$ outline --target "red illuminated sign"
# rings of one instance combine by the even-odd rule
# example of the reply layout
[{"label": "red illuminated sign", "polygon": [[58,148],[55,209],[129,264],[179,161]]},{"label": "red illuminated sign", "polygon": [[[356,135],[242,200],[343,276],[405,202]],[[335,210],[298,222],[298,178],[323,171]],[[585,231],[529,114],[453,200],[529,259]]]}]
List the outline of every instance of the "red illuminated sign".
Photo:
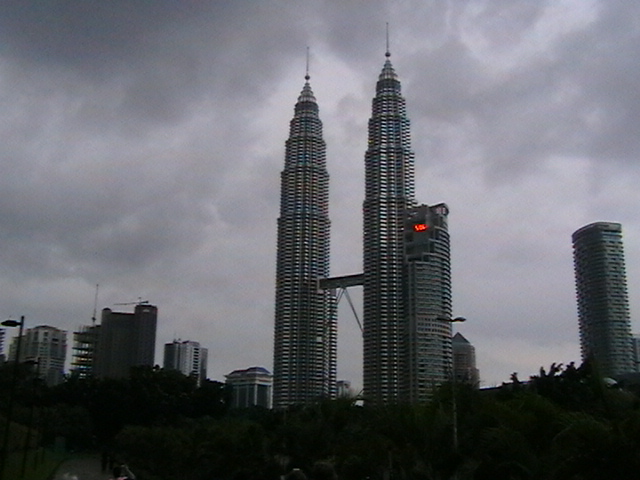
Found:
[{"label": "red illuminated sign", "polygon": [[426,224],[421,223],[419,224],[415,224],[413,227],[414,231],[417,232],[421,232],[426,231],[428,227]]}]

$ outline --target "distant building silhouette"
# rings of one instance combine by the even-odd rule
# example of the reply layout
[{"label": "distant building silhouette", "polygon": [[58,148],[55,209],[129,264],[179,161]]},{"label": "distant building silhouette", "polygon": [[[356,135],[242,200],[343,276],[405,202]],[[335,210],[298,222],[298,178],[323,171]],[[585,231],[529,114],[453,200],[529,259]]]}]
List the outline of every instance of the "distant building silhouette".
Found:
[{"label": "distant building silhouette", "polygon": [[337,322],[335,298],[331,291],[318,289],[318,279],[329,276],[330,223],[328,214],[329,198],[329,177],[326,167],[326,148],[322,133],[322,125],[318,113],[318,106],[306,75],[306,82],[296,103],[285,148],[285,165],[281,175],[281,192],[277,234],[276,291],[275,307],[273,401],[276,408],[297,404],[307,404],[325,398],[335,397],[337,342]]},{"label": "distant building silhouette", "polygon": [[[37,369],[41,379],[42,377],[49,386],[57,385],[63,381],[67,346],[66,340],[67,332],[51,326],[42,325],[31,328],[25,330],[22,341],[19,362],[35,362],[38,364]],[[9,356],[10,360],[15,361],[18,337],[14,337],[11,347]]]},{"label": "distant building silhouette", "polygon": [[72,362],[71,367],[71,372],[76,376],[80,378],[89,378],[94,376],[94,367],[98,338],[99,340],[100,325],[85,325],[73,333],[74,337]]},{"label": "distant building silhouette", "polygon": [[157,307],[149,304],[137,304],[133,313],[113,312],[109,307],[102,310],[101,324],[94,365],[95,376],[99,378],[129,378],[131,367],[138,366],[154,366],[154,362],[157,320]]},{"label": "distant building silhouette", "polygon": [[477,388],[480,384],[479,371],[476,366],[476,359],[475,348],[463,335],[458,332],[454,336],[452,340],[453,358],[454,374],[456,382],[469,384]]},{"label": "distant building silhouette", "polygon": [[5,334],[5,330],[4,328],[0,328],[0,361],[4,361],[5,359],[4,344]]},{"label": "distant building silhouette", "polygon": [[572,234],[581,352],[583,361],[589,359],[594,362],[602,375],[613,377],[634,371],[632,344],[626,276],[622,237],[622,229],[620,223],[598,222],[584,226]]},{"label": "distant building silhouette", "polygon": [[337,397],[340,398],[349,397],[353,396],[353,393],[351,389],[351,382],[347,380],[339,380],[336,382],[337,390]]},{"label": "distant building silhouette", "polygon": [[255,366],[242,370],[236,370],[226,375],[226,384],[231,387],[232,408],[246,408],[254,406],[258,406],[266,408],[271,408],[272,389],[273,377],[269,371],[262,367]]},{"label": "distant building silhouette", "polygon": [[207,378],[207,362],[208,352],[207,348],[201,347],[200,343],[195,341],[186,341],[174,340],[173,342],[164,344],[164,357],[163,368],[179,371],[185,375],[195,377],[198,381],[198,385]]},{"label": "distant building silhouette", "polygon": [[640,372],[640,335],[634,334],[632,338],[633,359],[634,367],[633,372]]}]

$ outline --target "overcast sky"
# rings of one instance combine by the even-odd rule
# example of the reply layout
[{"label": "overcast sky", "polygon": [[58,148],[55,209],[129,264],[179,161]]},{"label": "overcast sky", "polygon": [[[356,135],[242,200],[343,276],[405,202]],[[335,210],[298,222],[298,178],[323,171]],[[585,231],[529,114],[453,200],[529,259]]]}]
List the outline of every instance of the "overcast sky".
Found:
[{"label": "overcast sky", "polygon": [[[163,344],[176,338],[195,340],[209,348],[209,378],[221,380],[232,370],[257,365],[272,369],[276,225],[279,209],[279,178],[294,105],[304,83],[306,47],[310,47],[311,85],[320,106],[331,179],[332,276],[361,272],[361,215],[367,126],[375,84],[385,59],[385,22],[389,22],[392,60],[406,97],[416,161],[416,199],[425,204],[449,204],[455,315],[469,318],[457,328],[475,347],[483,385],[499,384],[516,371],[524,379],[553,362],[580,361],[571,243],[571,232],[593,221],[615,221],[623,224],[633,331],[639,330],[640,284],[640,3],[626,0],[344,1],[48,1],[4,0],[0,8],[0,317],[26,317],[27,327],[45,324],[68,330],[70,358],[73,330],[91,322],[96,284],[100,284],[98,306],[130,311],[134,307],[113,305],[144,299],[159,307],[156,361],[161,362]],[[362,344],[357,323],[346,303],[340,307],[338,377],[361,385]],[[349,292],[359,306],[362,292]]]}]

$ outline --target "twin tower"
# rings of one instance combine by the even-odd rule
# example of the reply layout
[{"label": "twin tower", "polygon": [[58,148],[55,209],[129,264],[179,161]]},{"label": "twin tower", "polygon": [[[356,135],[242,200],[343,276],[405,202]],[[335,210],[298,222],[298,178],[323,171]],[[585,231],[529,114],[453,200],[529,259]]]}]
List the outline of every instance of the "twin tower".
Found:
[{"label": "twin tower", "polygon": [[377,81],[368,128],[368,147],[365,154],[365,196],[363,204],[363,273],[330,279],[329,177],[326,166],[326,150],[318,106],[310,85],[309,74],[296,104],[285,150],[285,165],[281,175],[281,197],[277,239],[273,405],[278,408],[315,402],[336,396],[337,322],[336,286],[363,285],[363,397],[365,402],[376,405],[423,402],[428,400],[434,387],[452,377],[450,248],[447,224],[448,208],[442,203],[434,206],[418,205],[415,199],[414,158],[410,143],[410,125],[400,84],[387,51],[384,65]]}]

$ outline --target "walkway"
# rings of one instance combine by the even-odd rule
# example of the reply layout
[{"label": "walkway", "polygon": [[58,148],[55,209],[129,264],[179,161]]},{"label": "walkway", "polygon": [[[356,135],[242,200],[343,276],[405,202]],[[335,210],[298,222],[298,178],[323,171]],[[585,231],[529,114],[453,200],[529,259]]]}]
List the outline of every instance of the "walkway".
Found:
[{"label": "walkway", "polygon": [[94,457],[88,456],[86,457],[82,457],[72,458],[65,461],[59,466],[52,480],[106,480],[111,478],[110,472],[101,472],[100,458],[96,456]]}]

